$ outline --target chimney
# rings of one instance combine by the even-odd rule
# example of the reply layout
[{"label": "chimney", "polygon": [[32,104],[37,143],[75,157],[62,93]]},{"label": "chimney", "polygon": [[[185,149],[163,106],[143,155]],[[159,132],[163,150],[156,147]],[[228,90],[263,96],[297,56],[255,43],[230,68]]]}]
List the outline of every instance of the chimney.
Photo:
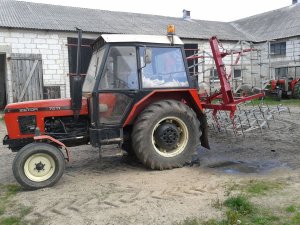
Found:
[{"label": "chimney", "polygon": [[298,3],[298,0],[292,0],[292,4],[294,4]]},{"label": "chimney", "polygon": [[183,19],[191,19],[190,12],[190,11],[184,9],[183,12]]}]

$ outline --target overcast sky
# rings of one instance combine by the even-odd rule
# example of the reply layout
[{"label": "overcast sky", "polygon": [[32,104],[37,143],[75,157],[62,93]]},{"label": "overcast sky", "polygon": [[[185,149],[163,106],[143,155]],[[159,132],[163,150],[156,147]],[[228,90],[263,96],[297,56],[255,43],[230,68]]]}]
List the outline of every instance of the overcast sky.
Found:
[{"label": "overcast sky", "polygon": [[159,15],[177,17],[181,17],[183,8],[191,11],[191,17],[195,19],[219,21],[227,22],[250,16],[272,10],[288,6],[292,4],[292,0],[24,0],[27,1],[51,4],[73,6],[78,7],[91,8],[115,11],[120,11],[141,13]]}]

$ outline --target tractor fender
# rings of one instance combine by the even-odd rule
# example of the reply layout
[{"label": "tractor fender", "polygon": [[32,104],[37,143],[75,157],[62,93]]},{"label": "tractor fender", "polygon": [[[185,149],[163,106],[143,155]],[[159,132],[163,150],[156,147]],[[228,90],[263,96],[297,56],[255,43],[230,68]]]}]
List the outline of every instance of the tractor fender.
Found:
[{"label": "tractor fender", "polygon": [[133,124],[137,116],[149,105],[157,101],[168,99],[177,100],[177,101],[181,101],[187,105],[194,110],[198,117],[202,116],[204,113],[203,109],[198,93],[197,89],[170,89],[166,90],[155,90],[150,93],[144,97],[136,103],[135,104],[131,110],[128,116],[123,124],[123,128],[124,127],[128,125]]},{"label": "tractor fender", "polygon": [[201,124],[200,128],[202,132],[201,141],[201,145],[209,150],[208,133],[208,128],[207,119],[204,111],[202,105],[197,89],[169,89],[167,90],[157,90],[153,91],[136,103],[135,103],[123,125],[123,128],[134,123],[138,115],[148,106],[153,103],[157,101],[169,99],[180,101],[190,107],[196,114]]},{"label": "tractor fender", "polygon": [[63,143],[56,139],[48,135],[38,135],[40,136],[35,136],[33,139],[36,141],[48,142],[53,143],[53,144],[61,149],[64,149],[65,151],[65,158],[69,163],[70,159],[69,153],[67,148]]}]

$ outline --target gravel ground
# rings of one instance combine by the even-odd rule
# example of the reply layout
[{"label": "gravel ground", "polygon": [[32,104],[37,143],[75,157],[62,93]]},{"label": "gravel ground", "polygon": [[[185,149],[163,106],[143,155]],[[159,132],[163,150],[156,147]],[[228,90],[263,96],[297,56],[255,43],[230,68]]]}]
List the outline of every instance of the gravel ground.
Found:
[{"label": "gravel ground", "polygon": [[[71,160],[68,164],[64,175],[54,187],[33,191],[25,191],[18,194],[15,199],[19,203],[33,208],[32,212],[25,218],[30,221],[38,220],[42,224],[159,224],[172,224],[177,221],[181,221],[188,217],[198,217],[203,219],[221,217],[220,212],[212,207],[212,202],[219,198],[223,198],[226,185],[234,180],[236,182],[250,179],[263,178],[282,178],[292,180],[296,186],[299,185],[300,157],[300,108],[291,108],[291,114],[276,115],[276,120],[272,122],[270,128],[262,132],[258,131],[251,132],[244,137],[236,137],[230,134],[210,132],[211,151],[199,149],[199,160],[192,165],[183,168],[163,171],[152,171],[145,168],[139,163],[127,156],[108,156],[99,160],[98,152],[89,146],[70,148]],[[11,167],[14,156],[7,148],[0,143],[0,184],[6,184],[17,183],[13,177]],[[4,124],[0,119],[0,138],[2,139],[6,132]]]}]

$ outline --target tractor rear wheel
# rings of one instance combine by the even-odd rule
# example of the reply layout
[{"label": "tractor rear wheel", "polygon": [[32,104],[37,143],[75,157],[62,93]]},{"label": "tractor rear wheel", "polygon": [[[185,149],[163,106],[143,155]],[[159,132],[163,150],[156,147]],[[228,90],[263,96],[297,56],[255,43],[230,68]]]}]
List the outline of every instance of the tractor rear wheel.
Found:
[{"label": "tractor rear wheel", "polygon": [[169,169],[177,167],[181,167],[185,164],[191,162],[193,156],[196,152],[198,145],[200,145],[200,123],[196,116],[195,112],[186,105],[178,101],[172,100],[164,100],[152,104],[145,109],[138,118],[133,129],[132,138],[132,142],[134,150],[138,159],[148,167],[155,169]]},{"label": "tractor rear wheel", "polygon": [[15,178],[21,185],[27,189],[37,189],[52,186],[60,179],[63,174],[65,167],[65,161],[63,153],[57,148],[49,144],[43,143],[33,143],[25,146],[18,152],[13,162],[13,173]]}]

